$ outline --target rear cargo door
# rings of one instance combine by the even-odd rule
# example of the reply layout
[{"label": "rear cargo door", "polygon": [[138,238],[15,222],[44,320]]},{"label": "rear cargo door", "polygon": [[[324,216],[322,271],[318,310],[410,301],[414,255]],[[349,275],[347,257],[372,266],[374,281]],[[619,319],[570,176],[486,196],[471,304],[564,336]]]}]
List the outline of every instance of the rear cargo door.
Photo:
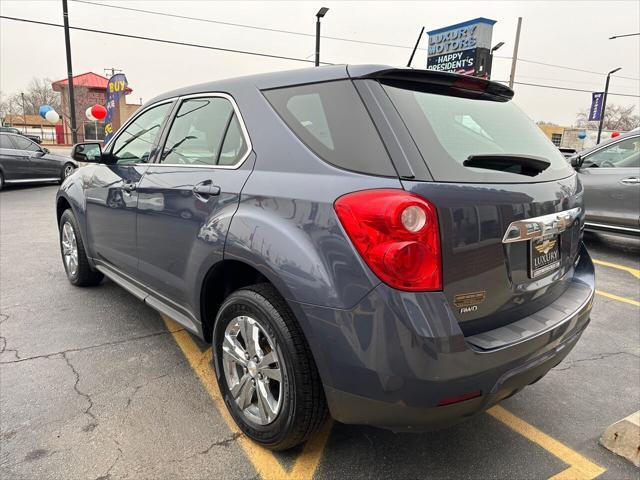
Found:
[{"label": "rear cargo door", "polygon": [[460,85],[458,76],[426,72],[424,81],[404,81],[398,78],[361,81],[361,90],[368,90],[377,102],[370,110],[382,112],[406,152],[418,151],[419,157],[407,155],[408,168],[397,167],[404,188],[427,199],[437,207],[441,237],[444,293],[467,335],[496,328],[533,313],[557,299],[567,287],[578,250],[583,212],[582,188],[575,174],[559,152],[527,116],[517,108],[498,85],[498,94],[487,94],[496,84],[474,80]]}]

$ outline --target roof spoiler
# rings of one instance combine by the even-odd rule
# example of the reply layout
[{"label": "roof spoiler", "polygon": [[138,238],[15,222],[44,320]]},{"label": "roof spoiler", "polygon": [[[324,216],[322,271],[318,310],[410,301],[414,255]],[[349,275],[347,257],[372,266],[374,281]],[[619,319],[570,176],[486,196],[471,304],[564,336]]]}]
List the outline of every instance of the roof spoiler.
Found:
[{"label": "roof spoiler", "polygon": [[370,79],[375,79],[384,83],[397,84],[403,84],[404,87],[433,93],[505,102],[511,100],[514,95],[514,91],[505,85],[475,77],[431,70],[407,69],[393,68],[368,73],[353,78]]}]

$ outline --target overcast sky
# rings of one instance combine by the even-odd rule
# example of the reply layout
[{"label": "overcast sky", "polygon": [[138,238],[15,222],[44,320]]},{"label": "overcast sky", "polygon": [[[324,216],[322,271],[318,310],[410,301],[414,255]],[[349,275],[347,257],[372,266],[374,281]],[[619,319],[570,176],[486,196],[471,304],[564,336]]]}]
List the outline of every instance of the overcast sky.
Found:
[{"label": "overcast sky", "polygon": [[[610,92],[640,96],[640,36],[608,40],[611,35],[639,32],[640,28],[640,2],[636,0],[618,2],[536,1],[419,2],[366,1],[340,2],[204,2],[153,1],[113,2],[94,0],[100,3],[313,34],[316,12],[322,5],[331,8],[322,22],[322,35],[407,46],[403,48],[368,45],[328,39],[322,39],[322,60],[334,63],[376,63],[405,66],[421,25],[430,30],[481,16],[497,20],[493,33],[493,43],[506,42],[496,55],[508,57],[512,55],[517,16],[523,17],[519,58],[604,73],[619,66],[623,69],[611,81]],[[306,67],[304,63],[222,52],[72,31],[71,36],[74,74],[94,71],[103,75],[106,66],[124,70],[134,91],[128,101],[147,100],[163,91],[194,83],[246,74]],[[154,15],[92,5],[69,0],[70,25],[287,56],[313,59],[314,38]],[[56,80],[66,77],[63,29],[58,28],[0,20],[0,90],[4,94],[19,92],[34,77],[46,77]],[[589,107],[591,94],[516,85],[516,101],[532,119],[570,124],[575,120],[576,112]],[[516,81],[560,86],[595,91],[604,89],[605,76],[523,62],[517,64]],[[62,24],[61,0],[41,1],[0,1],[0,14]],[[492,78],[498,80],[509,79],[510,59],[495,58]],[[609,102],[636,106],[636,112],[640,111],[640,98],[611,96]],[[418,50],[413,67],[426,66],[426,51]],[[420,44],[423,49],[427,45],[426,36]]]}]

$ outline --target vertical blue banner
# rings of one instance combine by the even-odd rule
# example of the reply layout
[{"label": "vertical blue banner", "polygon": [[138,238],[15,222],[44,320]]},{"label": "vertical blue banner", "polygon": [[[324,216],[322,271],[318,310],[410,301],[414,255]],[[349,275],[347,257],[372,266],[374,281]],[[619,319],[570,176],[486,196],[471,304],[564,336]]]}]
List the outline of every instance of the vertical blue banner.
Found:
[{"label": "vertical blue banner", "polygon": [[105,130],[104,145],[108,142],[115,132],[113,126],[113,119],[120,97],[125,93],[127,86],[127,81],[126,77],[123,73],[119,73],[112,76],[109,80],[107,87],[107,99],[106,104],[107,114],[105,118]]},{"label": "vertical blue banner", "polygon": [[592,102],[589,113],[588,121],[598,121],[601,119],[602,109],[602,104],[604,92],[592,92]]}]

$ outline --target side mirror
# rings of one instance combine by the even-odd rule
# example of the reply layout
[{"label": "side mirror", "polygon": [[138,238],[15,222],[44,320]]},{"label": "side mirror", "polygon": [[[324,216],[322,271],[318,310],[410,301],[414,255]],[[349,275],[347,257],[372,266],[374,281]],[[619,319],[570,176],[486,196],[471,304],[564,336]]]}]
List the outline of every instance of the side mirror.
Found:
[{"label": "side mirror", "polygon": [[80,143],[74,145],[71,151],[71,157],[75,160],[79,162],[96,163],[100,163],[102,159],[102,155],[101,144],[92,142],[93,143]]},{"label": "side mirror", "polygon": [[41,150],[45,155],[50,153],[49,149],[45,147],[41,147]]},{"label": "side mirror", "polygon": [[579,170],[582,164],[583,159],[582,158],[580,155],[576,155],[570,158],[570,163],[573,168],[577,170]]}]

